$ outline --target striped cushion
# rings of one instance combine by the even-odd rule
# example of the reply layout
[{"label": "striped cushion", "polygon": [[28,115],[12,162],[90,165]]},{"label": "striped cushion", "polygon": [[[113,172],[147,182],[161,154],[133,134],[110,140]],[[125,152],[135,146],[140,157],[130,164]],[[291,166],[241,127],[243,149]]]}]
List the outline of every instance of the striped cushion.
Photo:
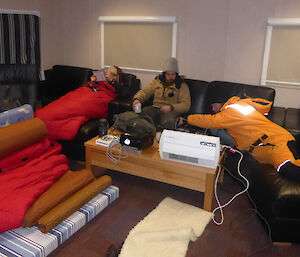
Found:
[{"label": "striped cushion", "polygon": [[52,230],[46,234],[41,233],[36,226],[29,228],[20,228],[8,231],[0,234],[0,257],[6,256],[7,257],[19,256],[28,257],[44,257],[48,255],[63,243],[104,209],[111,203],[119,197],[119,189],[114,186],[110,186],[94,198]]}]

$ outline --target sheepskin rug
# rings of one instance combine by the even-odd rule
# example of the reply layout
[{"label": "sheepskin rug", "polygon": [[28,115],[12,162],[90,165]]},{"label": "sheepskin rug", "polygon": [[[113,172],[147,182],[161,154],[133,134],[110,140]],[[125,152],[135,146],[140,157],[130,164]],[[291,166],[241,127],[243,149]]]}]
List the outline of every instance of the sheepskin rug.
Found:
[{"label": "sheepskin rug", "polygon": [[186,256],[188,245],[190,240],[195,241],[200,236],[211,219],[211,213],[199,208],[178,201],[171,198],[167,197],[151,212],[131,230],[126,239],[120,253],[119,257],[182,257]]}]

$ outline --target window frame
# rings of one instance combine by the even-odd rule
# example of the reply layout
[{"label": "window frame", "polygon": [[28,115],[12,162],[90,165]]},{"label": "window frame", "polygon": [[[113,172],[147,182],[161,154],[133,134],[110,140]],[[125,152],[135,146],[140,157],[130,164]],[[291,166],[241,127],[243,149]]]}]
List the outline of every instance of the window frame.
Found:
[{"label": "window frame", "polygon": [[[174,16],[99,16],[98,20],[100,23],[100,65],[102,69],[109,67],[103,63],[105,62],[104,58],[104,53],[105,49],[104,40],[104,31],[105,23],[169,23],[173,24],[172,29],[172,57],[176,58],[177,36],[177,26],[176,17]],[[140,68],[126,67],[120,67],[120,68],[128,70],[136,71],[149,72],[155,72],[153,73],[161,72],[161,70],[144,69]]]},{"label": "window frame", "polygon": [[269,18],[267,21],[267,27],[265,44],[262,69],[261,81],[261,85],[265,86],[269,85],[273,87],[289,88],[294,89],[299,89],[300,91],[300,80],[298,84],[298,82],[279,81],[271,80],[267,80],[268,67],[269,65],[270,52],[272,36],[273,27],[283,26],[288,27],[299,27],[299,34],[300,32],[300,18]]},{"label": "window frame", "polygon": [[40,17],[40,11],[30,10],[23,10],[19,9],[21,10],[13,9],[1,9],[0,7],[0,13],[5,14],[24,14],[35,15],[39,17]]}]

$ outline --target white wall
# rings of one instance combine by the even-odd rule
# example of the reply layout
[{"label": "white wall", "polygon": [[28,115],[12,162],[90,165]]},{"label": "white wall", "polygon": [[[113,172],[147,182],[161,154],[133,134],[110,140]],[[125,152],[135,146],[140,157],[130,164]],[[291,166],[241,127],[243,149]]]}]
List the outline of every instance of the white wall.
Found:
[{"label": "white wall", "polygon": [[[103,16],[123,15],[150,16],[176,16],[178,23],[178,35],[177,54],[180,72],[190,78],[206,80],[225,80],[259,85],[261,73],[265,38],[266,22],[269,17],[280,18],[300,18],[300,1],[296,0],[190,0],[183,1],[179,0],[108,0],[44,0],[40,1],[2,0],[0,8],[14,8],[18,6],[26,9],[31,8],[38,8],[41,12],[42,44],[42,59],[44,68],[48,68],[55,64],[62,64],[96,68],[100,67],[100,41],[98,17]],[[280,106],[300,108],[300,90],[292,89],[276,89],[276,98],[275,105]],[[141,79],[143,87],[153,78],[154,74],[142,72],[134,73]]]}]

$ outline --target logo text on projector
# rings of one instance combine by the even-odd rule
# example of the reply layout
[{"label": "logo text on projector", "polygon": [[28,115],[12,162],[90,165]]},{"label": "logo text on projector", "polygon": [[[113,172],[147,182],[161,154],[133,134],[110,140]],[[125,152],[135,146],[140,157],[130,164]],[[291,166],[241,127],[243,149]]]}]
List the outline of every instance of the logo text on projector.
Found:
[{"label": "logo text on projector", "polygon": [[205,146],[212,147],[216,147],[216,144],[214,143],[202,141],[200,141],[200,145]]}]

